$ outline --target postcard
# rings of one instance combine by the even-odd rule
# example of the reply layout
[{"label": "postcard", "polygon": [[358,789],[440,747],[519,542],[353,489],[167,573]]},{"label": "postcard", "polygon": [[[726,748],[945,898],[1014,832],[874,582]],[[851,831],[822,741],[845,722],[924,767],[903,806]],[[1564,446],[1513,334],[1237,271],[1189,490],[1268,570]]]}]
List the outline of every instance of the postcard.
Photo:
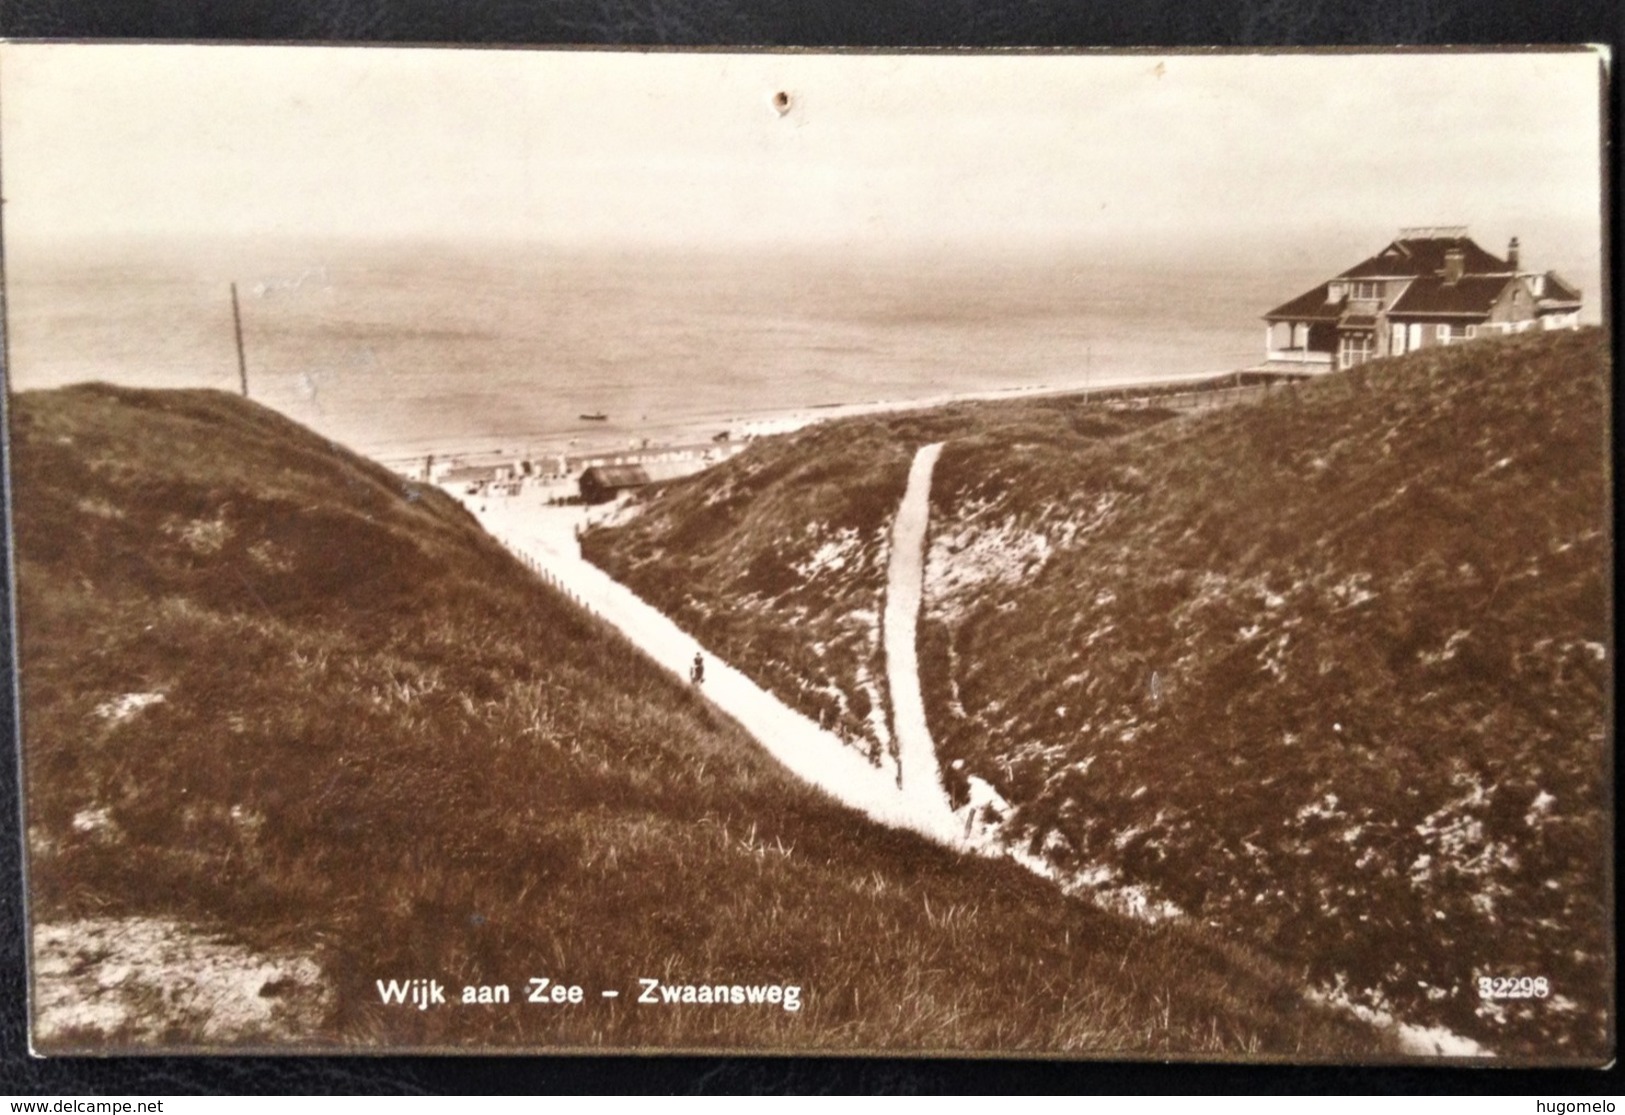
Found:
[{"label": "postcard", "polygon": [[33,1045],[38,1054],[689,1051],[1366,1063],[1605,1064],[1614,1054],[1612,493],[1603,132],[1611,59],[1602,48],[1263,52],[739,52],[22,43],[0,43],[6,409]]}]

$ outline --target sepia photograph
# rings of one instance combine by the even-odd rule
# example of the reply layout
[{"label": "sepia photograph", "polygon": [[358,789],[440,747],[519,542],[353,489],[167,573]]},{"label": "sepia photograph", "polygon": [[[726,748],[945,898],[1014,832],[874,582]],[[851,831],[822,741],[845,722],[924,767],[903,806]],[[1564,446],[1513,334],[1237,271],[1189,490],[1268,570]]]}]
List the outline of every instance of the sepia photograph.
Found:
[{"label": "sepia photograph", "polygon": [[172,1053],[727,1053],[1599,1067],[1615,1057],[1612,420],[1605,128],[1612,60],[1606,48],[1214,51],[656,51],[0,42],[0,255],[31,1047],[40,1057]]}]

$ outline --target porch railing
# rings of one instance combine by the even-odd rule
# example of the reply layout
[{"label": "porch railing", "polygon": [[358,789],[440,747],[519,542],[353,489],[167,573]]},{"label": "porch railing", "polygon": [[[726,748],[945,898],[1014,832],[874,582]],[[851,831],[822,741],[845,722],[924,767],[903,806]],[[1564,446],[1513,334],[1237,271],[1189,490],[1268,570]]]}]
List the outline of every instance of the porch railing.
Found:
[{"label": "porch railing", "polygon": [[1314,365],[1330,365],[1333,358],[1331,353],[1298,348],[1267,349],[1267,360],[1271,362],[1281,362]]}]

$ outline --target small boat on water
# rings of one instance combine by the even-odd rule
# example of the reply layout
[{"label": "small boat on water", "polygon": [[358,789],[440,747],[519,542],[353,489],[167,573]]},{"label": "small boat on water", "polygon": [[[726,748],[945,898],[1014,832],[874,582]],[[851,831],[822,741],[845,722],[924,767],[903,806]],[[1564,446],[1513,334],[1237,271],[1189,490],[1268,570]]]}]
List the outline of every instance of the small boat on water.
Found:
[{"label": "small boat on water", "polygon": [[608,415],[604,412],[601,411],[597,412],[581,413],[579,416],[580,420],[602,422],[608,421]]}]

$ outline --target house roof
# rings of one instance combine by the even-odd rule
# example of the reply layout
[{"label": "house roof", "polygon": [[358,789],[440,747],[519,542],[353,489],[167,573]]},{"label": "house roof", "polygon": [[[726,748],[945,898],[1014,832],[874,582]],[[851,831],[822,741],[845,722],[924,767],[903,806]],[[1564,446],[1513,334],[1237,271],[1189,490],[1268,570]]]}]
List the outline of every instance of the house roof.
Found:
[{"label": "house roof", "polygon": [[1322,283],[1317,287],[1285,303],[1264,315],[1264,320],[1291,320],[1297,322],[1335,322],[1340,317],[1342,302],[1329,302],[1329,283]]},{"label": "house roof", "polygon": [[1465,275],[1458,282],[1451,284],[1436,276],[1421,277],[1412,282],[1388,310],[1390,317],[1423,315],[1486,316],[1508,285],[1516,280],[1510,276],[1485,276]]},{"label": "house roof", "polygon": [[703,468],[706,462],[691,460],[651,460],[636,464],[601,465],[592,467],[584,471],[582,479],[586,479],[589,475],[600,485],[610,488],[640,487],[652,483],[691,475]]},{"label": "house roof", "polygon": [[1582,300],[1582,295],[1579,289],[1569,284],[1554,272],[1547,271],[1544,276],[1544,288],[1538,300],[1539,304],[1543,306],[1554,304],[1573,304],[1577,306]]},{"label": "house roof", "polygon": [[590,477],[601,486],[614,488],[643,486],[650,482],[650,477],[642,465],[603,465],[591,467],[583,472],[582,480],[586,481]]},{"label": "house roof", "polygon": [[[1263,315],[1266,322],[1326,323],[1365,329],[1373,322],[1368,311],[1379,308],[1376,300],[1355,302],[1348,286],[1351,280],[1386,279],[1384,313],[1398,317],[1485,318],[1512,283],[1525,283],[1527,294],[1541,293],[1533,300],[1538,313],[1562,313],[1579,307],[1582,293],[1553,272],[1534,274],[1515,269],[1511,262],[1486,251],[1465,234],[1463,227],[1408,229],[1378,253]],[[1445,282],[1446,256],[1453,251],[1460,251],[1462,276],[1454,283]],[[1341,297],[1331,300],[1333,286],[1339,287]]]},{"label": "house roof", "polygon": [[1458,247],[1463,253],[1463,270],[1465,274],[1509,274],[1513,271],[1509,262],[1486,251],[1468,236],[1450,237],[1400,238],[1393,241],[1381,251],[1341,273],[1339,278],[1350,279],[1389,277],[1431,276],[1444,271],[1446,251]]}]

